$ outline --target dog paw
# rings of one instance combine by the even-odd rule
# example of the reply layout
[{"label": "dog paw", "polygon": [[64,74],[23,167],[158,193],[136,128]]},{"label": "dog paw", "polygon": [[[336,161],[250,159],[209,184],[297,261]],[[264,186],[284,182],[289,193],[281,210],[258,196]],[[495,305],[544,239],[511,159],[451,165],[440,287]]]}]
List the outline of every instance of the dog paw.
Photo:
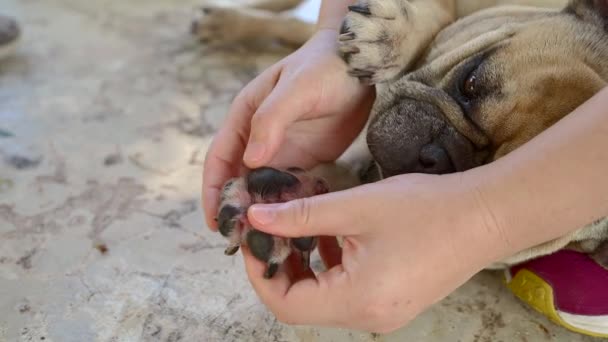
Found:
[{"label": "dog paw", "polygon": [[396,77],[408,67],[416,56],[421,44],[418,40],[414,22],[411,18],[416,11],[415,5],[412,1],[402,0],[360,0],[357,4],[349,7],[350,12],[345,16],[339,38],[339,52],[341,56],[348,65],[348,73],[366,83],[373,84],[390,80]]},{"label": "dog paw", "polygon": [[11,18],[6,16],[0,15],[0,59],[3,59],[13,53],[16,44],[20,36],[20,28],[18,24],[15,20]]},{"label": "dog paw", "polygon": [[207,5],[200,8],[191,24],[190,29],[191,34],[196,37],[202,42],[208,43],[217,42],[229,42],[241,40],[248,36],[246,28],[247,27],[248,17],[243,11],[238,8],[234,7],[215,5]]},{"label": "dog paw", "polygon": [[224,253],[228,255],[234,255],[242,244],[246,244],[257,259],[266,263],[267,267],[264,277],[271,278],[277,271],[279,267],[294,250],[300,253],[304,264],[308,266],[310,254],[316,247],[316,238],[303,238],[289,239],[271,235],[254,229],[247,220],[247,210],[249,206],[258,203],[278,203],[285,202],[295,199],[327,193],[329,188],[324,180],[310,175],[301,169],[291,168],[284,171],[266,167],[253,170],[246,177],[230,179],[224,186],[221,196],[217,219],[220,233],[229,240],[229,245]]}]

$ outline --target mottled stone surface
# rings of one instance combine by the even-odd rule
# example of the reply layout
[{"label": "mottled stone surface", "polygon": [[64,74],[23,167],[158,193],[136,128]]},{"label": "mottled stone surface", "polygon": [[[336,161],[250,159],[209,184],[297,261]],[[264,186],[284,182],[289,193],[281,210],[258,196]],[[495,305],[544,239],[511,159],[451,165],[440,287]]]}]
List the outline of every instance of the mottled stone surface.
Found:
[{"label": "mottled stone surface", "polygon": [[199,204],[201,166],[211,135],[221,122],[232,97],[254,75],[289,52],[280,48],[257,48],[237,46],[207,47],[190,40],[187,34],[191,11],[197,1],[45,0],[1,0],[0,12],[18,17],[24,31],[18,54],[0,64],[0,341],[440,341],[591,341],[555,326],[542,317],[526,308],[505,291],[497,274],[482,273],[403,330],[390,336],[375,336],[340,330],[287,327],[277,322],[259,302],[246,279],[240,258],[223,256],[224,241],[204,227]]}]

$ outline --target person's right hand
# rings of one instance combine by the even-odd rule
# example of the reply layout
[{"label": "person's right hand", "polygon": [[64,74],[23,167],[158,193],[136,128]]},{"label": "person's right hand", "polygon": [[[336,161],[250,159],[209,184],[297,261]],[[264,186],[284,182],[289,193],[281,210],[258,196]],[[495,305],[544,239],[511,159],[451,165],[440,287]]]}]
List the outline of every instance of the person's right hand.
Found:
[{"label": "person's right hand", "polygon": [[315,274],[311,269],[302,267],[294,252],[271,280],[262,277],[268,265],[253,257],[247,245],[242,250],[249,279],[261,300],[280,322],[295,325],[311,325],[337,327],[381,333],[389,333],[403,326],[436,302],[444,298],[484,267],[530,245],[511,244],[511,236],[499,222],[505,222],[497,204],[486,200],[487,185],[497,180],[486,180],[488,175],[456,173],[442,176],[415,174],[401,175],[342,191],[275,204],[255,204],[248,209],[249,222],[258,230],[271,234],[294,238],[313,236],[342,236],[343,248],[327,248],[319,242],[319,251],[327,270]]},{"label": "person's right hand", "polygon": [[242,170],[264,166],[311,168],[320,163],[334,161],[343,153],[361,131],[367,119],[374,100],[373,88],[363,85],[355,78],[348,76],[346,65],[336,53],[338,31],[325,29],[319,31],[302,47],[265,71],[246,86],[234,100],[226,121],[215,137],[206,157],[203,174],[203,203],[208,226],[215,230],[218,224],[213,220],[217,212],[220,192],[223,185],[228,179],[241,175]]}]

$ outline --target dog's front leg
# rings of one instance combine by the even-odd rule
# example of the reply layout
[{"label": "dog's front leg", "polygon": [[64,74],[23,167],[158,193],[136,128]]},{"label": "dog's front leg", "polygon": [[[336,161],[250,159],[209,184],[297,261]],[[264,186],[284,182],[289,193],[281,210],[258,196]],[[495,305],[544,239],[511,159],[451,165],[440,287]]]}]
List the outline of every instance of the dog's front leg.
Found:
[{"label": "dog's front leg", "polygon": [[422,54],[433,38],[441,29],[453,21],[456,17],[455,0],[360,0],[357,5],[349,7],[350,11],[344,20],[339,41],[339,52],[348,65],[350,74],[366,82],[371,84],[389,81],[410,70],[418,57]]}]

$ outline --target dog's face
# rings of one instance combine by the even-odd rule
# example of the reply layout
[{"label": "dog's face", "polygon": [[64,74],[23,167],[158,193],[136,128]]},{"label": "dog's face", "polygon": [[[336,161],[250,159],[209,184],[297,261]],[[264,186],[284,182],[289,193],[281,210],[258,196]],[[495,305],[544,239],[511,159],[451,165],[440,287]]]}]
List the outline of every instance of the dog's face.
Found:
[{"label": "dog's face", "polygon": [[368,134],[368,145],[384,177],[413,172],[442,174],[469,169],[497,159],[519,147],[568,114],[604,87],[608,78],[608,0],[580,0],[571,2],[564,11],[555,11],[528,9],[494,9],[482,12],[455,23],[439,34],[415,71],[378,88],[378,96]]}]

